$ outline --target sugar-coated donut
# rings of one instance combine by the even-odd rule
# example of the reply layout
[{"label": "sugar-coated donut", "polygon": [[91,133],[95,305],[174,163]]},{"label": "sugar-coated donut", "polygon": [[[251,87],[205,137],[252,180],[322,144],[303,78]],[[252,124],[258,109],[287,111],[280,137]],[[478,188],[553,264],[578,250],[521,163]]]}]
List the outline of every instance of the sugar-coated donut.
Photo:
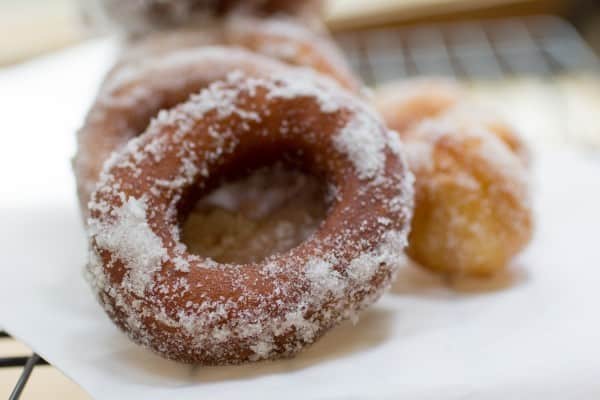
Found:
[{"label": "sugar-coated donut", "polygon": [[[250,77],[236,72],[168,111],[160,113],[144,133],[130,142],[106,162],[97,190],[92,194],[88,227],[91,253],[86,275],[107,313],[133,340],[168,358],[188,363],[229,364],[291,356],[321,336],[327,330],[375,301],[391,281],[405,245],[412,211],[412,180],[401,153],[401,144],[396,135],[386,129],[368,105],[325,78],[287,67],[283,73],[272,73],[270,77]],[[179,224],[195,200],[223,179],[278,161],[301,169],[328,183],[332,199],[326,216],[315,233],[298,246],[282,254],[273,255],[262,261],[246,264],[224,264],[189,253],[180,240]]]},{"label": "sugar-coated donut", "polygon": [[527,147],[512,127],[486,110],[465,100],[466,94],[454,82],[441,80],[416,80],[390,86],[377,93],[375,102],[390,128],[397,130],[405,143],[410,166],[416,177],[415,210],[407,253],[424,267],[444,274],[455,275],[490,275],[502,269],[529,241],[532,229],[532,214],[529,202],[528,168],[529,154]]},{"label": "sugar-coated donut", "polygon": [[416,178],[415,191],[415,210],[407,252],[409,256],[427,268],[444,274],[478,276],[490,275],[504,268],[515,255],[529,242],[532,231],[532,214],[529,201],[528,171],[522,160],[483,124],[461,122],[449,117],[426,121],[403,135],[410,166]]}]

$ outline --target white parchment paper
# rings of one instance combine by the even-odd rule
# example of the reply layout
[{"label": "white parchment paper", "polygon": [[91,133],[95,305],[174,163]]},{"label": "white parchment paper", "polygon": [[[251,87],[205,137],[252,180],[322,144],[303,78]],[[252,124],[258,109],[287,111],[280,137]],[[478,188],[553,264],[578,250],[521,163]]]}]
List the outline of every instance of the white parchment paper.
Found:
[{"label": "white parchment paper", "polygon": [[533,243],[507,273],[486,284],[464,282],[452,291],[443,281],[409,266],[401,272],[394,287],[377,305],[364,313],[356,327],[348,323],[330,332],[322,340],[294,359],[235,367],[189,367],[166,361],[129,342],[104,315],[82,278],[81,271],[86,255],[86,245],[77,207],[69,160],[75,149],[74,133],[88,108],[102,74],[113,61],[115,43],[106,41],[90,43],[27,65],[0,72],[0,103],[2,140],[0,147],[0,324],[99,399],[326,399],[600,399],[600,313],[600,161],[565,152],[543,151],[536,155],[534,185],[538,225]]}]

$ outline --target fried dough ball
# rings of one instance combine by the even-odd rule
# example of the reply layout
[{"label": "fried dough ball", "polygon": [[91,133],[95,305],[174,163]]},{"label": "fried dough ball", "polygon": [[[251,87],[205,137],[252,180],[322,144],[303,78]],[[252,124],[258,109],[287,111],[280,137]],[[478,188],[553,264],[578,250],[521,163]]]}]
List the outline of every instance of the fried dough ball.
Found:
[{"label": "fried dough ball", "polygon": [[490,275],[502,269],[530,240],[532,228],[532,218],[528,195],[528,172],[520,159],[494,134],[482,125],[475,123],[456,123],[444,118],[423,123],[416,128],[404,134],[409,163],[416,177],[416,204],[408,250],[409,256],[427,268],[444,274],[478,276]]},{"label": "fried dough ball", "polygon": [[450,276],[489,276],[503,269],[515,255],[521,251],[530,240],[533,222],[529,201],[528,167],[529,157],[526,146],[512,127],[483,109],[469,104],[459,86],[445,81],[419,81],[394,86],[396,90],[406,89],[404,93],[396,93],[388,88],[380,92],[376,99],[376,104],[390,127],[398,131],[404,141],[409,163],[415,175],[415,209],[409,241],[408,255],[427,269]]}]

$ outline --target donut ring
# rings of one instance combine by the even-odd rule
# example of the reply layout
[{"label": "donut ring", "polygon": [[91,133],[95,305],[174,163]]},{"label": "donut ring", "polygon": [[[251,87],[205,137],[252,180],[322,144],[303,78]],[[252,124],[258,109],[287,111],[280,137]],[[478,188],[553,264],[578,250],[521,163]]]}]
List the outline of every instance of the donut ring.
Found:
[{"label": "donut ring", "polygon": [[504,269],[512,258],[526,246],[532,236],[533,220],[529,197],[528,171],[519,158],[492,132],[476,124],[463,124],[455,120],[438,119],[425,122],[407,133],[405,143],[410,166],[416,177],[415,194],[415,213],[412,221],[407,254],[425,268],[450,276],[490,276]]},{"label": "donut ring", "polygon": [[[405,246],[412,206],[412,182],[401,152],[401,145],[366,104],[324,79],[293,71],[267,78],[248,78],[235,73],[155,119],[148,130],[107,161],[101,181],[90,202],[89,236],[91,255],[87,269],[89,279],[108,315],[136,342],[147,346],[164,357],[188,363],[229,364],[291,356],[321,336],[325,331],[377,300],[390,282]],[[195,197],[235,171],[258,166],[277,160],[284,160],[324,179],[333,187],[334,198],[327,216],[315,234],[287,253],[273,255],[261,262],[241,265],[220,264],[188,253],[180,241],[178,223]]]}]

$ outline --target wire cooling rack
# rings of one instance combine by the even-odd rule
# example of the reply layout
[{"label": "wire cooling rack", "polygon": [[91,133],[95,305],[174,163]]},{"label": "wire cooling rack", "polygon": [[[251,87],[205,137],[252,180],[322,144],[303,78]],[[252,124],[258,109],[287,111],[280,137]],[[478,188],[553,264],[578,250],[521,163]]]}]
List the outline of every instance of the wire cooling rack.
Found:
[{"label": "wire cooling rack", "polygon": [[452,23],[394,29],[389,28],[337,33],[335,37],[345,52],[352,66],[369,85],[377,85],[387,81],[423,75],[444,76],[465,80],[486,79],[500,79],[515,76],[531,75],[544,77],[573,72],[596,72],[600,70],[600,63],[596,55],[571,24],[563,19],[553,16],[536,16],[534,17]]},{"label": "wire cooling rack", "polygon": [[[0,368],[23,367],[22,372],[9,397],[9,400],[18,400],[33,370],[36,365],[48,365],[48,363],[37,354],[34,353],[29,356],[5,357],[0,358]],[[10,340],[10,335],[4,331],[0,331],[0,340]]]},{"label": "wire cooling rack", "polygon": [[[377,85],[393,80],[423,75],[445,76],[464,80],[501,79],[526,75],[546,77],[575,72],[589,72],[596,73],[600,71],[600,62],[595,54],[570,23],[560,18],[552,16],[533,17],[483,21],[465,22],[397,29],[378,29],[338,33],[334,36],[346,54],[353,68],[370,85]],[[49,364],[42,358],[34,353],[28,356],[0,358],[0,368],[23,367],[22,372],[9,398],[15,400],[19,398],[35,366]],[[0,330],[0,340],[12,340],[6,332]]]}]

